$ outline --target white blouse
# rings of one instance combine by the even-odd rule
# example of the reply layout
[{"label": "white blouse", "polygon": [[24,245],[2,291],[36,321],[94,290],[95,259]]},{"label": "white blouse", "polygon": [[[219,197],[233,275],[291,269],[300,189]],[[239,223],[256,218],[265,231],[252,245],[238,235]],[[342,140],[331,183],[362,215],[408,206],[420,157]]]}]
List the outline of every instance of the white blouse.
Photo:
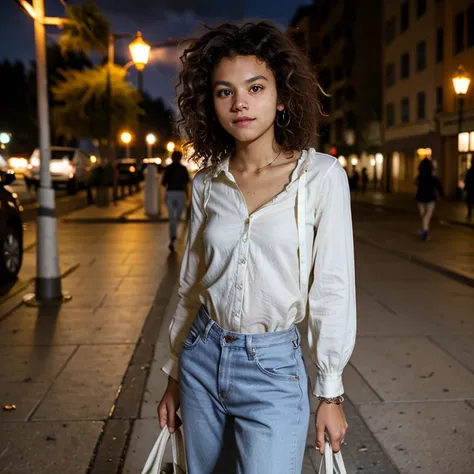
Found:
[{"label": "white blouse", "polygon": [[315,396],[334,397],[343,393],[342,372],[350,357],[354,346],[356,333],[356,308],[353,241],[350,196],[347,174],[335,158],[310,149],[303,151],[291,176],[290,182],[281,193],[249,216],[245,199],[229,170],[229,158],[216,165],[199,171],[193,181],[190,228],[180,276],[179,303],[170,326],[171,357],[162,370],[177,380],[180,348],[201,305],[205,305],[212,319],[225,329],[243,333],[260,333],[284,330],[308,317],[308,343],[318,370],[314,392]]}]

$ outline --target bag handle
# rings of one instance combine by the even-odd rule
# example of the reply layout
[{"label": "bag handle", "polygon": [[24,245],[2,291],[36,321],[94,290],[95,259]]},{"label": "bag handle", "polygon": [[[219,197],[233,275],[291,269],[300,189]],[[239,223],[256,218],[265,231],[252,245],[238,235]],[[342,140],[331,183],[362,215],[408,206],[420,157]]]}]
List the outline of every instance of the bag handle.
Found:
[{"label": "bag handle", "polygon": [[319,474],[347,474],[344,463],[341,451],[334,453],[330,444],[327,440],[325,443],[325,449],[323,458],[322,458],[319,470]]},{"label": "bag handle", "polygon": [[160,433],[147,459],[141,474],[159,474],[162,468],[164,455],[167,444],[171,436],[173,457],[173,473],[178,474],[185,473],[185,458],[184,441],[182,433],[180,429],[176,430],[172,435],[166,426]]}]

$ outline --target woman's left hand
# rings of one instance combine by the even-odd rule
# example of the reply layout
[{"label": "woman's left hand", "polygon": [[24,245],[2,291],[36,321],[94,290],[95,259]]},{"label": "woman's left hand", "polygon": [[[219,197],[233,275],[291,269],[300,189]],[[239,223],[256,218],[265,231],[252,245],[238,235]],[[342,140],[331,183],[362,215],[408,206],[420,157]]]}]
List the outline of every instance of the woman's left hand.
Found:
[{"label": "woman's left hand", "polygon": [[322,456],[324,454],[325,442],[325,432],[328,433],[330,442],[333,452],[338,452],[346,434],[348,427],[342,406],[341,404],[328,404],[322,400],[316,412],[316,431],[317,435],[316,444],[316,450],[317,448]]}]

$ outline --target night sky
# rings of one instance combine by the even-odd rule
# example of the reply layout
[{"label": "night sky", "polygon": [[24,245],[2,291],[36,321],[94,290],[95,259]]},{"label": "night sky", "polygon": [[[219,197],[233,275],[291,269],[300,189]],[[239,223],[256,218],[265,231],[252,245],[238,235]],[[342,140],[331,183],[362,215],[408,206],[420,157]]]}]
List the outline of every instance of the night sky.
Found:
[{"label": "night sky", "polygon": [[[97,3],[105,15],[112,23],[114,32],[134,33],[138,30],[142,31],[145,40],[149,42],[157,42],[165,40],[170,37],[179,38],[196,35],[202,30],[202,23],[215,24],[227,20],[258,19],[269,19],[284,29],[299,6],[314,3],[310,0],[285,0],[281,2],[274,0],[118,0],[98,0]],[[32,21],[13,0],[1,0],[0,15],[2,19],[2,27],[0,31],[0,59],[21,60],[27,63],[34,59],[34,34]],[[176,81],[179,52],[175,49],[152,50],[149,63],[144,72],[144,89],[155,97],[162,96],[167,103],[172,103],[174,96],[173,89]],[[59,0],[45,0],[46,16],[64,16],[64,9]],[[116,43],[116,55],[128,59],[128,40],[122,40]],[[54,42],[58,32],[55,27],[48,27],[48,41]],[[131,67],[128,79],[136,84],[136,71]],[[69,0],[69,4],[78,3]]]}]

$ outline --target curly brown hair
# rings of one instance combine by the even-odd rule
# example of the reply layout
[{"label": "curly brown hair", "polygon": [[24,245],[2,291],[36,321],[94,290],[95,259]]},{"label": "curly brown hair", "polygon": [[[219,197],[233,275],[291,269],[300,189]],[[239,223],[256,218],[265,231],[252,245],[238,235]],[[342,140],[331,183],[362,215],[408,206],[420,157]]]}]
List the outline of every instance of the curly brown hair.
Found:
[{"label": "curly brown hair", "polygon": [[306,57],[290,38],[269,22],[262,21],[257,23],[247,23],[241,26],[226,23],[207,32],[184,51],[181,57],[182,67],[177,88],[180,117],[177,122],[178,130],[189,139],[184,146],[195,149],[190,159],[198,163],[218,163],[235,145],[235,140],[219,123],[214,110],[211,77],[214,70],[222,58],[231,58],[237,56],[255,56],[266,63],[273,72],[275,77],[279,103],[283,103],[290,118],[289,124],[284,127],[275,124],[275,137],[278,144],[284,151],[301,150],[311,144],[317,133],[317,119],[321,111],[317,97],[321,89]]}]

